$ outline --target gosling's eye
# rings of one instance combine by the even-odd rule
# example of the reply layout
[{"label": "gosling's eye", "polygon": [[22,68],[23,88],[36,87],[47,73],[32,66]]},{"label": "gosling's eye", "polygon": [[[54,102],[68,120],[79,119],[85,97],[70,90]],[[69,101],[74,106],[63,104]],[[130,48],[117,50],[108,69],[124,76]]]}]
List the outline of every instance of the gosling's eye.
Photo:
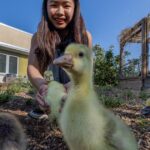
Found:
[{"label": "gosling's eye", "polygon": [[84,55],[84,53],[82,52],[81,53],[80,51],[79,56],[81,59]]}]

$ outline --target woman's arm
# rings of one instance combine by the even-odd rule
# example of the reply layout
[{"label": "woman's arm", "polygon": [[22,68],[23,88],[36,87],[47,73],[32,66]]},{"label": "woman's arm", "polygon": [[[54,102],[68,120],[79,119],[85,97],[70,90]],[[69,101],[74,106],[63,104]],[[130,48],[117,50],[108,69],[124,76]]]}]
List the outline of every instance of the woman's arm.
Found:
[{"label": "woman's arm", "polygon": [[92,36],[90,32],[88,31],[86,31],[88,39],[88,47],[91,48],[92,48]]},{"label": "woman's arm", "polygon": [[48,105],[45,101],[44,99],[46,94],[47,94],[48,86],[46,81],[42,75],[43,73],[44,75],[43,71],[41,75],[41,73],[38,60],[36,55],[35,52],[35,51],[38,46],[38,44],[36,38],[36,34],[35,34],[32,39],[31,43],[31,47],[29,55],[28,62],[27,72],[29,79],[32,84],[37,90],[38,91],[36,95],[36,99],[39,105],[42,110],[49,110],[49,106]]},{"label": "woman's arm", "polygon": [[36,38],[36,34],[34,34],[32,38],[31,45],[30,53],[29,54],[28,62],[27,73],[30,81],[37,90],[39,91],[41,86],[47,84],[46,80],[43,77],[41,73],[39,65],[36,54],[35,55],[35,51],[38,46],[38,44]]}]

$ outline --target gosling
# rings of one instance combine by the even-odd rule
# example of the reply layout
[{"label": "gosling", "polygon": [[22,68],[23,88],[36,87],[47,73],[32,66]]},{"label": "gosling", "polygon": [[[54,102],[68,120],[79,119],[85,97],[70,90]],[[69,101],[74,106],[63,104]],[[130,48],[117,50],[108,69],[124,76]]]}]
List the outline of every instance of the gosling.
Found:
[{"label": "gosling", "polygon": [[26,148],[26,144],[25,135],[23,131],[22,127],[20,123],[16,118],[16,117],[10,114],[6,113],[0,113],[0,150],[25,150]]},{"label": "gosling", "polygon": [[[71,80],[71,88],[68,94],[64,107],[60,116],[59,124],[63,134],[65,140],[71,150],[137,150],[137,146],[135,138],[125,124],[111,112],[109,110],[105,109],[103,105],[99,102],[96,94],[94,90],[92,79],[93,68],[92,51],[87,47],[83,45],[77,44],[71,44],[66,48],[64,56],[55,59],[53,63],[62,67],[66,71],[69,76]],[[71,56],[73,61],[69,61]]]},{"label": "gosling", "polygon": [[50,110],[50,114],[49,112],[48,117],[51,123],[55,123],[54,122],[58,123],[59,118],[60,114],[60,110],[62,105],[63,99],[64,98],[66,97],[66,90],[63,85],[63,84],[58,83],[60,82],[54,81],[52,79],[48,85],[48,90],[47,94],[45,98],[47,103],[49,104],[51,109]]}]

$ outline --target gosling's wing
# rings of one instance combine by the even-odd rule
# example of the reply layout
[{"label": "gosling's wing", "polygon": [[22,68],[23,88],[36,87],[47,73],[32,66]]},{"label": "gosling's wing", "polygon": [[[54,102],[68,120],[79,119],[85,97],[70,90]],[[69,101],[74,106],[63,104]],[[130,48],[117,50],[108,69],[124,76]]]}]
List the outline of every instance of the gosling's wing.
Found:
[{"label": "gosling's wing", "polygon": [[137,150],[137,144],[135,139],[130,130],[123,122],[123,121],[118,118],[113,114],[110,114],[109,113],[108,118],[106,126],[106,138],[105,136],[106,141],[106,145],[109,145],[110,149],[111,150]]},{"label": "gosling's wing", "polygon": [[105,138],[105,144],[104,144],[107,148],[104,149],[113,150],[122,150],[120,146],[120,149],[118,145],[115,141],[114,143],[113,136],[115,134],[116,130],[116,126],[114,121],[110,116],[109,118],[109,113],[108,115],[106,111],[105,115],[106,119],[106,125],[104,129],[105,131],[105,135],[104,140]]}]

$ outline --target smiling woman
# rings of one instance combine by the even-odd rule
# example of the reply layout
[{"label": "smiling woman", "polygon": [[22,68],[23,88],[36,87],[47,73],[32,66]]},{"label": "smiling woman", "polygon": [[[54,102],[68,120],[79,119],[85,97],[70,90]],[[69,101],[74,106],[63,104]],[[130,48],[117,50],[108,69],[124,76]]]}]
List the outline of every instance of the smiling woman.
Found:
[{"label": "smiling woman", "polygon": [[73,0],[69,1],[71,0],[64,0],[60,2],[58,1],[60,0],[49,0],[47,4],[47,8],[48,16],[50,20],[57,29],[64,29],[68,24],[71,20],[73,16],[74,12],[74,4]]},{"label": "smiling woman", "polygon": [[[65,47],[72,43],[79,43],[87,45],[88,47],[92,47],[92,38],[89,32],[87,32],[82,16],[80,12],[80,4],[79,0],[43,0],[42,17],[38,27],[38,31],[34,35],[32,39],[30,52],[29,56],[28,69],[27,68],[29,78],[32,84],[36,87],[38,91],[36,99],[39,104],[41,109],[45,111],[49,110],[49,106],[46,103],[44,99],[45,95],[46,95],[48,86],[47,83],[43,77],[45,71],[49,68],[53,71],[54,80],[59,82],[59,83],[63,84],[67,91],[70,84],[70,80],[67,74],[59,67],[52,64],[53,60],[57,57],[63,55]],[[34,115],[40,111],[36,110],[29,114],[33,117],[38,115]],[[41,115],[41,110],[40,113]]]}]

